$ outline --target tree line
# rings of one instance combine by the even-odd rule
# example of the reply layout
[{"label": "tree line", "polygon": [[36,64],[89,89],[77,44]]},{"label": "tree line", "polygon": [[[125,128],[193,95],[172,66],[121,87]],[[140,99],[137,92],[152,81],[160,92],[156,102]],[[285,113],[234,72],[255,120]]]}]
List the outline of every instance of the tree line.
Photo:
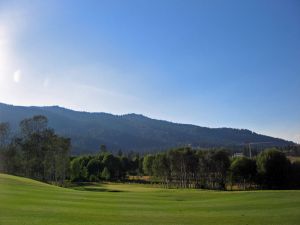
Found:
[{"label": "tree line", "polygon": [[275,148],[267,149],[258,154],[258,156],[252,159],[245,157],[231,157],[228,150],[194,150],[190,148],[178,148],[162,153],[151,155],[145,155],[143,162],[144,172],[160,182],[166,187],[189,188],[195,188],[218,189],[222,190],[236,188],[241,189],[261,188],[274,189],[300,188],[300,162],[298,161],[291,163],[284,153]]},{"label": "tree line", "polygon": [[0,172],[23,176],[47,182],[62,184],[66,179],[74,182],[123,181],[127,180],[132,176],[144,176],[144,181],[159,184],[167,188],[199,188],[225,190],[236,188],[241,189],[259,189],[263,188],[272,189],[300,188],[300,161],[290,162],[285,153],[277,149],[266,149],[253,158],[243,157],[232,157],[232,152],[224,149],[195,150],[189,147],[177,148],[163,152],[148,154],[141,156],[137,153],[124,154],[120,151],[116,154],[109,152],[103,144],[98,154],[79,156],[70,156],[71,140],[58,135],[48,127],[48,119],[43,116],[35,116],[19,122],[19,134],[9,139],[10,129],[9,124],[0,122]]},{"label": "tree line", "polygon": [[76,182],[92,181],[93,182],[102,180],[111,181],[121,180],[126,180],[129,175],[143,175],[142,166],[143,161],[143,157],[140,157],[138,153],[133,153],[126,155],[120,151],[115,155],[107,151],[105,146],[103,144],[99,154],[94,155],[82,156],[73,157],[70,167],[70,177],[71,181]]},{"label": "tree line", "polygon": [[68,176],[69,170],[70,153],[71,145],[71,140],[57,135],[53,130],[48,127],[48,119],[44,116],[39,115],[22,120],[19,125],[19,134],[10,139],[10,127],[8,123],[0,123],[0,172],[2,172],[26,177],[46,182],[53,182],[58,184],[62,184]]},{"label": "tree line", "polygon": [[295,162],[291,163],[287,158],[284,153],[274,148],[263,151],[256,157],[252,159],[245,157],[231,157],[230,151],[213,149],[209,150],[194,150],[188,147],[172,149],[168,151],[154,154],[148,154],[141,157],[138,154],[133,157],[129,157],[122,154],[113,154],[106,151],[102,151],[95,155],[74,157],[71,162],[70,172],[72,181],[95,181],[108,180],[113,181],[118,180],[122,181],[127,180],[129,175],[141,175],[149,177],[148,181],[159,184],[167,188],[199,188],[225,190],[234,188],[239,189],[277,189],[300,188],[300,162]]}]

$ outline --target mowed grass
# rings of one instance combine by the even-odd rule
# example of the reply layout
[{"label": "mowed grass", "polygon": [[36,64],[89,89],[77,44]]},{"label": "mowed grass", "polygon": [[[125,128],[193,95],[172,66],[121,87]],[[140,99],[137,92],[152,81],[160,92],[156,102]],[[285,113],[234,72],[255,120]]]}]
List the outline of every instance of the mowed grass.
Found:
[{"label": "mowed grass", "polygon": [[259,224],[264,225],[279,225],[300,224],[300,191],[262,191],[240,192],[224,192],[197,190],[171,190],[155,188],[149,186],[132,184],[108,184],[78,187],[77,190],[56,187],[28,179],[8,175],[0,174],[0,225],[92,225],[98,224],[113,225],[119,224],[126,225],[138,225],[149,224],[158,225],[195,224],[199,225],[212,224],[225,224],[232,225],[236,224],[251,225]]}]

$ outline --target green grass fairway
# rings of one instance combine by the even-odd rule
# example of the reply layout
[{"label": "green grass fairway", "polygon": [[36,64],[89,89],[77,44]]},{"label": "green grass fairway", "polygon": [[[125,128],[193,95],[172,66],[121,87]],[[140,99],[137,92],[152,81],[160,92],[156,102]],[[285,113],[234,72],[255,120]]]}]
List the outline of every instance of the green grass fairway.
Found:
[{"label": "green grass fairway", "polygon": [[132,184],[109,184],[81,187],[76,190],[57,187],[23,178],[0,174],[0,225],[94,225],[98,224],[113,225],[141,225],[145,224],[162,225],[173,225],[194,224],[200,225],[211,224],[215,225],[222,224],[235,225],[233,224],[252,225],[258,224],[265,225],[293,225],[300,224],[300,191],[263,191],[241,192],[224,192],[193,190],[168,190]]}]

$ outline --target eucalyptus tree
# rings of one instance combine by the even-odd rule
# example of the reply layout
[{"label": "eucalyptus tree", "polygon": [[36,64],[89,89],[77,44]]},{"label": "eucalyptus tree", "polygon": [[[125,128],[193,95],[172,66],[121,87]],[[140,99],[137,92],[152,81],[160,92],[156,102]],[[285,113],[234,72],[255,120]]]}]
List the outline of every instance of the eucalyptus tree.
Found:
[{"label": "eucalyptus tree", "polygon": [[155,155],[155,159],[154,159],[152,167],[153,175],[161,181],[164,186],[168,187],[169,185],[171,172],[170,170],[170,166],[168,158],[166,153],[160,153]]},{"label": "eucalyptus tree", "polygon": [[67,176],[69,168],[69,156],[71,144],[71,140],[70,139],[58,136],[52,129],[48,128],[48,119],[44,116],[39,115],[31,118],[24,119],[20,122],[21,136],[20,142],[21,148],[22,160],[24,168],[24,175],[36,179],[46,181],[51,181],[59,183],[63,182]]},{"label": "eucalyptus tree", "polygon": [[155,156],[150,154],[149,154],[145,156],[144,155],[143,166],[143,170],[145,175],[147,175],[152,176],[153,174],[153,163],[155,159]]}]

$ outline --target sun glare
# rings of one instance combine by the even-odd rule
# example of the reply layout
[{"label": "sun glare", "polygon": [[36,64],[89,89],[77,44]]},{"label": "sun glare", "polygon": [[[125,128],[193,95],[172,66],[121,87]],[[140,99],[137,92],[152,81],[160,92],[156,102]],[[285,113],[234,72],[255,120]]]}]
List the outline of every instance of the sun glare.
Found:
[{"label": "sun glare", "polygon": [[13,79],[15,83],[16,81],[16,83],[20,82],[22,73],[21,74],[21,70],[16,70],[14,73]]}]

